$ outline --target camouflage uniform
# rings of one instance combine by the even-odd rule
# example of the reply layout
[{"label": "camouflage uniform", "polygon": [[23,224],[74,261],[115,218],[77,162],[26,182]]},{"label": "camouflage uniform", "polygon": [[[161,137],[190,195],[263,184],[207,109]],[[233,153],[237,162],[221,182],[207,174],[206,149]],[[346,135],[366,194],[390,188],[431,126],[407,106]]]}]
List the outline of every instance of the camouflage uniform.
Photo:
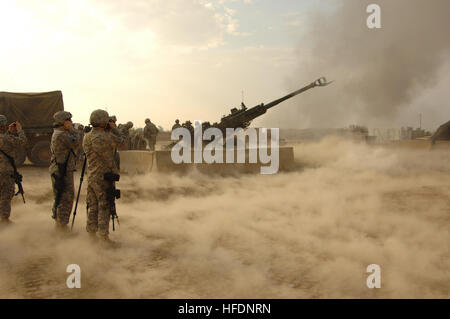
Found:
[{"label": "camouflage uniform", "polygon": [[[120,172],[120,157],[117,148],[118,147],[114,148],[114,158],[116,165],[116,166]],[[114,115],[109,117],[109,120],[110,124],[112,121],[115,125],[117,121],[117,119],[115,115]],[[107,132],[109,132],[112,130],[108,129],[107,128]],[[114,138],[114,135],[111,136]]]},{"label": "camouflage uniform", "polygon": [[129,121],[125,124],[120,124],[118,125],[118,129],[123,136],[124,136],[125,140],[124,146],[119,148],[121,150],[128,150],[132,149],[130,134],[130,132],[129,130],[133,127],[133,123]]},{"label": "camouflage uniform", "polygon": [[84,152],[81,145],[84,137],[85,132],[85,128],[82,124],[76,123],[74,123],[74,129],[79,138],[80,141],[80,145],[78,149],[78,152],[76,152],[77,160],[77,166],[79,167],[81,166],[83,162]]},{"label": "camouflage uniform", "polygon": [[[68,130],[61,128],[55,128],[51,140],[50,151],[51,149],[51,161],[49,171],[51,176],[54,199],[56,200],[58,191],[56,188],[56,181],[62,173],[59,167],[67,162],[66,173],[63,181],[64,185],[59,202],[56,208],[56,222],[61,225],[67,225],[69,221],[74,199],[74,182],[73,173],[76,169],[78,157],[77,155],[81,144],[81,132],[78,130]],[[73,116],[68,112],[60,111],[54,114],[55,121],[55,125],[63,125],[66,118],[69,119]]]},{"label": "camouflage uniform", "polygon": [[88,179],[87,200],[88,210],[87,225],[86,229],[88,233],[95,233],[99,230],[99,234],[105,237],[109,234],[110,210],[110,205],[107,200],[107,195],[108,183],[104,178],[104,173],[109,173],[120,174],[116,165],[114,157],[114,149],[121,145],[125,140],[116,127],[109,132],[96,129],[95,125],[106,123],[102,117],[109,117],[105,110],[96,110],[91,115],[91,123],[95,126],[90,132],[86,134],[83,143],[83,148],[87,157],[87,169]]},{"label": "camouflage uniform", "polygon": [[146,124],[144,128],[144,136],[148,141],[149,146],[150,150],[154,151],[155,150],[156,138],[159,131],[155,125],[148,119],[147,118],[145,122]]},{"label": "camouflage uniform", "polygon": [[[15,187],[14,174],[13,176],[14,171],[12,165],[4,154],[0,152],[0,217],[7,220],[10,216],[11,208],[11,201],[14,195]],[[10,156],[14,157],[15,151],[17,148],[25,145],[27,140],[23,131],[22,130],[12,133],[8,131],[7,121],[6,116],[0,115],[0,126],[5,127],[5,132],[0,132],[0,149]]]},{"label": "camouflage uniform", "polygon": [[133,123],[130,121],[125,124],[120,124],[118,125],[118,129],[121,133],[122,134],[127,138],[131,135],[130,134],[129,130],[133,127]]}]

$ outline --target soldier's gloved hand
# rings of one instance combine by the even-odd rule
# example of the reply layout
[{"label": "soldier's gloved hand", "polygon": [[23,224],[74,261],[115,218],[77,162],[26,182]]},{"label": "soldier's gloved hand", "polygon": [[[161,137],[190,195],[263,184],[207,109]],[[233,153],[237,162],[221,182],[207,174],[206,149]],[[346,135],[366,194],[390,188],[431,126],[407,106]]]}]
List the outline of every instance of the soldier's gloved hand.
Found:
[{"label": "soldier's gloved hand", "polygon": [[8,128],[8,131],[12,133],[17,130],[18,131],[22,130],[22,127],[20,123],[18,122],[14,122],[10,124]]},{"label": "soldier's gloved hand", "polygon": [[72,131],[74,128],[73,123],[70,121],[65,121],[64,124],[64,128],[69,131]]}]

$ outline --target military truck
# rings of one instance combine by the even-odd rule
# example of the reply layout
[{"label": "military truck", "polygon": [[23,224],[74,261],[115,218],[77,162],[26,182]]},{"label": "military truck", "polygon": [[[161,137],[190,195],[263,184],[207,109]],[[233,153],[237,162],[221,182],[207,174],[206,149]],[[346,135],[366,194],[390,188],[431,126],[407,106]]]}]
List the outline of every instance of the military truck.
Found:
[{"label": "military truck", "polygon": [[441,125],[431,137],[431,141],[433,144],[438,140],[443,140],[450,141],[450,121],[447,122]]},{"label": "military truck", "polygon": [[38,166],[48,166],[50,162],[50,142],[53,131],[53,114],[64,109],[62,91],[51,91],[53,92],[33,93],[22,93],[0,92],[0,113],[6,116],[9,122],[19,121],[22,125],[28,140],[27,145],[21,149],[15,154],[16,164],[18,166],[22,165],[25,161],[27,157],[34,164]]}]

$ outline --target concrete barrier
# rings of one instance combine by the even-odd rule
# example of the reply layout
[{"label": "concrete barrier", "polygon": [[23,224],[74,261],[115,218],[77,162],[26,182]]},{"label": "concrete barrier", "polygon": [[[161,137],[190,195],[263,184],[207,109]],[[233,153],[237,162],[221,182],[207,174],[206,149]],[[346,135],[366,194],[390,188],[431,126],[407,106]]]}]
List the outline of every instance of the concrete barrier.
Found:
[{"label": "concrete barrier", "polygon": [[[249,149],[245,149],[245,163],[237,163],[237,153],[234,154],[234,163],[214,163],[210,164],[206,163],[186,163],[176,164],[172,162],[170,150],[160,151],[156,151],[156,166],[158,171],[164,172],[181,171],[179,172],[185,171],[194,167],[204,173],[224,174],[243,173],[260,173],[261,166],[267,166],[270,164],[262,164],[259,159],[259,155],[258,156],[257,163],[249,163]],[[279,171],[288,171],[294,167],[294,156],[293,147],[279,147]],[[191,150],[191,159],[194,159],[194,152]],[[223,157],[225,160],[225,149],[224,151]],[[256,151],[259,154],[259,150]]]},{"label": "concrete barrier", "polygon": [[[209,174],[223,174],[246,173],[260,173],[261,166],[267,166],[270,164],[264,164],[259,161],[259,150],[257,150],[258,158],[256,163],[249,163],[249,150],[245,149],[245,163],[237,163],[237,153],[235,153],[234,163],[185,163],[175,164],[172,160],[170,150],[159,150],[154,152],[150,151],[119,151],[121,162],[121,172],[126,174],[147,173],[152,171],[165,172],[185,172],[193,168],[197,169],[201,172]],[[279,147],[279,171],[288,171],[294,168],[294,156],[293,147]],[[194,159],[193,151],[191,151],[191,159]],[[225,149],[223,156],[225,160]]]},{"label": "concrete barrier", "polygon": [[121,173],[130,174],[143,174],[151,172],[153,168],[154,160],[154,153],[156,152],[150,151],[137,151],[119,151],[120,161],[120,169]]}]

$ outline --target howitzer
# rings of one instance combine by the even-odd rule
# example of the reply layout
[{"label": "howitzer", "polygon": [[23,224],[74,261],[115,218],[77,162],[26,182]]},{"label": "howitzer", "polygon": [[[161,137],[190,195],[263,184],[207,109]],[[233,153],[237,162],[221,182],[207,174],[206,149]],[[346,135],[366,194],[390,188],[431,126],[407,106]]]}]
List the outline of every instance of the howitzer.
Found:
[{"label": "howitzer", "polygon": [[[203,131],[211,127],[217,128],[221,130],[222,134],[226,135],[226,129],[229,128],[235,129],[239,128],[246,129],[251,123],[251,121],[267,112],[267,110],[295,96],[315,87],[323,87],[332,83],[334,81],[328,82],[325,77],[322,77],[304,87],[288,94],[267,104],[260,104],[250,108],[247,108],[244,103],[241,103],[241,108],[239,109],[235,108],[231,109],[231,113],[229,115],[222,117],[219,123],[210,124],[210,122],[202,122],[202,129]],[[169,149],[179,142],[173,142],[165,147]],[[193,144],[193,137],[191,140]],[[193,129],[192,127],[191,136]]]},{"label": "howitzer", "polygon": [[107,200],[110,206],[110,211],[113,228],[113,231],[115,231],[115,220],[116,218],[119,225],[120,225],[119,219],[116,211],[115,200],[120,198],[120,190],[115,188],[115,182],[120,180],[120,175],[112,173],[105,173],[104,176],[104,180],[108,182],[107,195]]},{"label": "howitzer", "polygon": [[230,114],[226,116],[222,117],[219,123],[215,123],[211,126],[209,122],[203,123],[203,128],[214,127],[219,128],[224,134],[227,127],[228,128],[240,128],[245,129],[250,125],[251,121],[267,112],[267,110],[287,100],[312,88],[316,87],[320,87],[327,86],[333,82],[327,82],[326,77],[322,77],[304,87],[288,94],[267,104],[260,104],[255,106],[251,108],[247,108],[242,102],[241,105],[241,109],[233,108]]}]

